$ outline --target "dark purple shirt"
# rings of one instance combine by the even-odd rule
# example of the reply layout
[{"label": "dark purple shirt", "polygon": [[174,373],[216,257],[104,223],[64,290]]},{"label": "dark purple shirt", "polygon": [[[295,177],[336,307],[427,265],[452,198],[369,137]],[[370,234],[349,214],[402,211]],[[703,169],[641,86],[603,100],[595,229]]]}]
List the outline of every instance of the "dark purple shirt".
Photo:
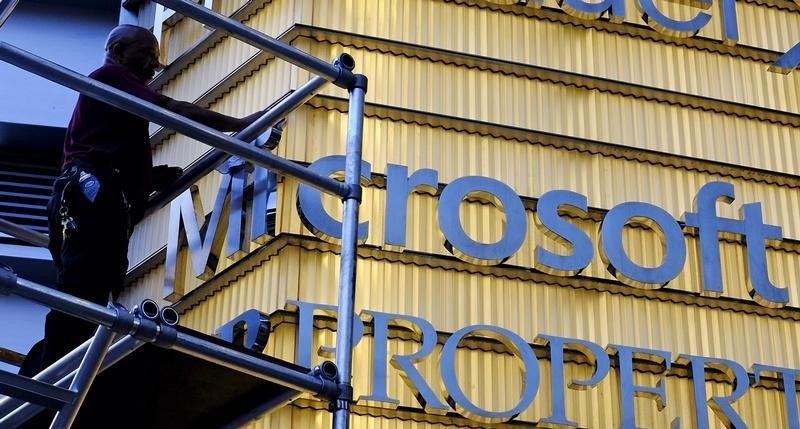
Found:
[{"label": "dark purple shirt", "polygon": [[[80,94],[66,134],[64,146],[64,166],[75,164],[93,167],[100,176],[118,169],[121,183],[131,203],[142,204],[152,190],[152,155],[149,143],[148,121],[133,114],[116,108],[86,96]],[[158,105],[164,104],[169,98],[153,90],[125,67],[117,64],[105,64],[88,76],[137,97]]]}]

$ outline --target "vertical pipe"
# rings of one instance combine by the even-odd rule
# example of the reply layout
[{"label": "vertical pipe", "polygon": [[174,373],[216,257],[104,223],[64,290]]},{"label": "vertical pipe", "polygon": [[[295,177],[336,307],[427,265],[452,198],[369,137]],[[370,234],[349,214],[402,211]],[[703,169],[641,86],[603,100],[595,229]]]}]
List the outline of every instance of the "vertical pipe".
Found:
[{"label": "vertical pipe", "polygon": [[348,429],[352,396],[351,374],[352,370],[352,334],[353,328],[352,315],[354,311],[357,247],[357,233],[360,198],[360,186],[364,109],[364,101],[368,79],[362,75],[356,75],[356,82],[350,93],[348,116],[348,134],[345,176],[345,183],[351,190],[350,194],[343,199],[344,210],[342,231],[340,283],[338,306],[336,361],[339,372],[339,398],[334,405],[333,429]]},{"label": "vertical pipe", "polygon": [[65,404],[63,408],[57,413],[50,427],[52,429],[68,428],[72,425],[94,379],[97,374],[109,348],[114,336],[114,332],[110,329],[104,326],[99,326],[70,386],[70,390],[77,392],[78,396],[72,404]]}]

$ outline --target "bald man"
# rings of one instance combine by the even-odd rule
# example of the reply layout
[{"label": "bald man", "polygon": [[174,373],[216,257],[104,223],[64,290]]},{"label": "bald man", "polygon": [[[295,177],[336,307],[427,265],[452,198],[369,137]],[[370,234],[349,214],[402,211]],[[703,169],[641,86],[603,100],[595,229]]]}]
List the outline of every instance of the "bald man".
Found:
[{"label": "bald man", "polygon": [[[163,166],[153,167],[147,120],[94,99],[80,95],[65,136],[63,172],[56,181],[48,209],[50,236],[50,250],[58,271],[57,286],[61,291],[104,305],[121,292],[128,265],[127,255],[128,241],[134,224],[140,220],[150,193],[161,190],[178,178],[182,169]],[[231,117],[162,95],[146,86],[159,66],[159,49],[157,39],[145,28],[122,24],[112,30],[107,38],[105,63],[88,76],[142,99],[155,104],[221,131],[239,131],[257,119],[264,112],[258,112],[243,118]],[[51,310],[46,319],[44,339],[31,348],[19,373],[32,377],[91,336],[97,326]]]}]

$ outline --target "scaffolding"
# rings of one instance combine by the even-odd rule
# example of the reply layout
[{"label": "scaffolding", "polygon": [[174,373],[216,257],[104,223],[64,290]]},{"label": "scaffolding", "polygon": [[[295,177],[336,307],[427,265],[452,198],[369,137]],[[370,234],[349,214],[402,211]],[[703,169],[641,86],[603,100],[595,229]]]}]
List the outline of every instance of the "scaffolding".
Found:
[{"label": "scaffolding", "polygon": [[[361,199],[360,175],[366,76],[353,73],[354,59],[345,53],[328,63],[238,22],[187,0],[153,0],[162,5],[317,75],[287,96],[277,101],[262,117],[234,136],[227,135],[70,70],[0,40],[0,59],[30,72],[195,139],[216,149],[189,168],[174,186],[151,199],[147,212],[152,213],[186,190],[198,179],[209,172],[227,156],[235,155],[255,164],[294,178],[306,184],[338,197],[343,201],[343,213],[338,311],[341,315],[354,314],[354,300],[358,213]],[[14,294],[98,325],[95,336],[31,379],[0,370],[0,392],[10,395],[0,403],[0,427],[17,427],[45,408],[58,410],[50,428],[67,428],[72,425],[98,372],[110,368],[145,345],[182,353],[205,363],[224,368],[267,383],[271,393],[268,398],[226,425],[233,426],[286,403],[304,392],[330,402],[334,429],[348,429],[353,391],[351,383],[352,359],[352,317],[340,317],[337,331],[336,364],[326,363],[312,370],[236,348],[199,332],[161,321],[143,308],[130,312],[120,306],[104,307],[17,277],[10,269],[0,268],[0,294]],[[291,112],[303,104],[329,82],[349,92],[345,179],[341,182],[259,149],[248,142],[276,125]],[[46,245],[47,237],[0,219],[0,230],[35,245]],[[19,0],[0,0],[0,26],[11,15]]]}]

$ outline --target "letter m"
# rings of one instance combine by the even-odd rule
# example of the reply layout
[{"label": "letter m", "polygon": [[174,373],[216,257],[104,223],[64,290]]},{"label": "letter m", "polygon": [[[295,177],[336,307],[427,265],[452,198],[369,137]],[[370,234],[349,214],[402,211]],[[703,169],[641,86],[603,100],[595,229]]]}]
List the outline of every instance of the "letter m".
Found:
[{"label": "letter m", "polygon": [[769,71],[784,74],[788,74],[800,65],[800,42],[784,54],[774,63],[769,67]]},{"label": "letter m", "polygon": [[[225,174],[221,176],[219,189],[211,216],[207,223],[203,225],[205,214],[197,187],[193,186],[171,202],[166,259],[165,265],[164,295],[166,300],[175,301],[184,295],[187,279],[178,280],[179,271],[185,273],[185,265],[179,261],[179,252],[181,245],[181,232],[184,232],[193,274],[197,277],[206,280],[213,276],[216,270],[228,224],[220,221],[225,211],[232,180],[231,175]],[[201,230],[200,225],[205,227]]]}]

